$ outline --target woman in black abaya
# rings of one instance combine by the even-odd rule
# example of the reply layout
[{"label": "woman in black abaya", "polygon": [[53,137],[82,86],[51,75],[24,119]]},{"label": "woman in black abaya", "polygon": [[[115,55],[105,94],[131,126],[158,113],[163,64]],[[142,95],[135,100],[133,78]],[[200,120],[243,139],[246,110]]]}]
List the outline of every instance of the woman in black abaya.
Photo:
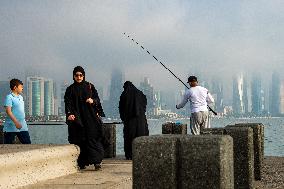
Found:
[{"label": "woman in black abaya", "polygon": [[126,81],[123,86],[124,90],[121,95],[120,97],[119,106],[120,117],[123,122],[124,126],[123,130],[124,136],[124,147],[125,155],[126,159],[132,159],[132,142],[136,137],[143,136],[148,136],[149,134],[148,126],[145,113],[146,113],[147,98],[146,97],[142,92],[143,91],[138,90],[130,81]]},{"label": "woman in black abaya", "polygon": [[94,85],[86,81],[85,80],[85,70],[80,66],[76,66],[73,71],[73,77],[74,83],[69,86],[66,90],[64,98],[65,104],[65,109],[68,128],[68,139],[71,144],[77,144],[80,148],[80,154],[77,162],[80,169],[84,169],[86,166],[94,164],[95,169],[100,169],[102,160],[104,155],[104,151],[102,143],[103,139],[102,123],[100,117],[104,117],[104,114],[97,91],[94,86]]}]

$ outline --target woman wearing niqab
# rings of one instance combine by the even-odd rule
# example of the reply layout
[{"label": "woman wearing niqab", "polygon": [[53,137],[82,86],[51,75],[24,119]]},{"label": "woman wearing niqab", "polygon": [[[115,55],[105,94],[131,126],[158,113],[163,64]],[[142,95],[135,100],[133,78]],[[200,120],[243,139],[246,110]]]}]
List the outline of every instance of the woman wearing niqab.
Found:
[{"label": "woman wearing niqab", "polygon": [[80,66],[76,66],[73,71],[73,77],[74,83],[69,86],[66,90],[64,98],[65,104],[65,109],[68,128],[68,139],[70,144],[74,144],[80,146],[80,154],[77,161],[80,169],[84,169],[86,166],[94,164],[95,169],[100,169],[102,165],[100,165],[104,155],[104,151],[102,143],[103,138],[102,123],[100,118],[105,116],[103,111],[97,91],[94,86],[94,85],[86,81],[85,80],[85,70]]},{"label": "woman wearing niqab", "polygon": [[132,142],[136,137],[143,136],[148,136],[149,134],[148,126],[146,116],[145,114],[146,112],[147,99],[143,92],[137,89],[130,81],[126,81],[123,86],[124,90],[121,95],[120,97],[119,106],[120,117],[123,122],[124,126],[123,130],[124,136],[124,147],[125,155],[126,159],[132,159]]}]

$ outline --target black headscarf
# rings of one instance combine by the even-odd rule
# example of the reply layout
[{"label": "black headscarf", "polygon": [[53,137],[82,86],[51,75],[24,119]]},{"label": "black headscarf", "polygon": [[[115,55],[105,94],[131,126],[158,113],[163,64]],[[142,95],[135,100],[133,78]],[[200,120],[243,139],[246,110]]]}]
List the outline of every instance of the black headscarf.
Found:
[{"label": "black headscarf", "polygon": [[75,82],[74,77],[75,76],[77,72],[81,72],[83,75],[84,76],[83,81],[85,81],[85,72],[83,68],[84,67],[78,66],[76,66],[73,70],[73,79]]}]

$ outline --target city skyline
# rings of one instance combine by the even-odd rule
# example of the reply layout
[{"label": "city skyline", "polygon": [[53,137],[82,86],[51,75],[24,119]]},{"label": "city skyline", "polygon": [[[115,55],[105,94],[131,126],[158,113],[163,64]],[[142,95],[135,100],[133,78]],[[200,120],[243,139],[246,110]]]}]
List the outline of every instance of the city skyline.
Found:
[{"label": "city skyline", "polygon": [[[212,78],[208,80],[199,80],[199,84],[208,88],[216,101],[212,107],[221,115],[248,116],[283,116],[284,112],[284,79],[280,79],[280,74],[276,71],[268,78],[264,78],[256,74],[248,75],[241,72],[231,77],[232,84],[229,86],[225,86],[223,81],[216,78]],[[66,89],[71,83],[62,82],[57,85],[53,78],[46,78],[39,76],[28,76],[24,81],[24,95],[27,115],[41,116],[56,115],[64,115],[64,94]],[[181,100],[186,88],[176,91],[159,90],[153,86],[151,78],[144,77],[138,84],[133,84],[146,95],[148,103],[147,106],[147,115],[159,115],[165,113],[177,113],[185,116],[190,115],[189,106],[187,106],[182,110],[176,110],[175,105]],[[107,90],[96,83],[94,83],[100,96],[107,117],[119,117],[118,110],[118,104],[120,95],[123,89],[123,84],[125,80],[123,71],[116,69],[111,74],[112,82],[105,86]],[[0,96],[3,102],[4,96],[10,92],[8,81],[0,81],[1,92]],[[225,94],[224,88],[229,89]]]}]

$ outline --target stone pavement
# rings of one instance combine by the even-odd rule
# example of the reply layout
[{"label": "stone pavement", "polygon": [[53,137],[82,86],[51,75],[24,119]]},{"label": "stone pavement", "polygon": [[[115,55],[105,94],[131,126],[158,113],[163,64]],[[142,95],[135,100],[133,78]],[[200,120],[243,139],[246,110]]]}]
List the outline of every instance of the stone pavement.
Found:
[{"label": "stone pavement", "polygon": [[97,189],[107,189],[111,188],[120,189],[132,189],[132,161],[126,160],[121,159],[123,158],[117,158],[115,159],[107,159],[103,160],[102,169],[98,171],[94,171],[94,166],[90,166],[86,169],[77,173],[72,174],[54,179],[52,179],[32,185],[22,187],[22,189],[76,189],[90,189],[88,188]]}]

